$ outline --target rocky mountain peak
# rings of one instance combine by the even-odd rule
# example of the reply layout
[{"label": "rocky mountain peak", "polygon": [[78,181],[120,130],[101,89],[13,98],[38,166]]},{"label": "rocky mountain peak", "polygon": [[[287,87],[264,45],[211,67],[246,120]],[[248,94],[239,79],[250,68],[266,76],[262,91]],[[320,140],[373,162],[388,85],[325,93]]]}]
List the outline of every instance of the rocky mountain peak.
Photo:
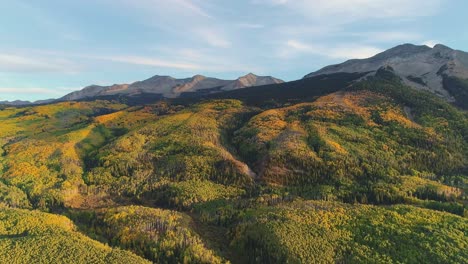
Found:
[{"label": "rocky mountain peak", "polygon": [[411,56],[415,54],[426,52],[430,50],[431,50],[431,48],[427,46],[423,45],[403,44],[387,50],[381,53],[374,56],[373,58],[380,59],[382,59],[394,57],[406,57]]},{"label": "rocky mountain peak", "polygon": [[250,76],[250,78],[254,77],[258,77],[258,76],[252,73],[249,73],[244,76],[243,77],[249,78]]},{"label": "rocky mountain peak", "polygon": [[307,78],[325,74],[344,73],[363,73],[374,74],[383,67],[391,67],[396,75],[401,78],[404,83],[416,89],[429,91],[452,102],[456,100],[456,94],[450,92],[451,88],[446,85],[449,78],[457,78],[463,80],[468,79],[468,53],[455,50],[441,44],[435,45],[433,49],[424,45],[403,44],[385,51],[367,59],[360,59],[350,60],[343,63],[325,67],[318,71],[312,73],[305,76]]},{"label": "rocky mountain peak", "polygon": [[193,80],[198,81],[202,80],[206,78],[208,78],[202,75],[198,74],[196,76],[195,74],[192,78]]},{"label": "rocky mountain peak", "polygon": [[231,90],[243,88],[247,87],[265,85],[270,84],[281,83],[285,81],[283,81],[270,76],[259,76],[252,73],[249,73],[245,75],[240,77],[236,80],[230,84],[222,88],[224,90]]}]

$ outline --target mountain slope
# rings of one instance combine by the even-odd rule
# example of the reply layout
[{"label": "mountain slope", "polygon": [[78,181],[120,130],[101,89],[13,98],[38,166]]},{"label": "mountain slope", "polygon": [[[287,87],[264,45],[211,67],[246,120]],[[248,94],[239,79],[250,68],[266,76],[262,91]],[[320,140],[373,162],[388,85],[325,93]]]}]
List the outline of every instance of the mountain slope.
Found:
[{"label": "mountain slope", "polygon": [[[306,75],[305,78],[326,74],[331,74],[341,72],[346,72],[350,73],[357,72],[362,73],[375,72],[380,68],[386,66],[391,67],[398,76],[401,77],[405,84],[414,88],[421,90],[427,90],[451,102],[454,102],[460,106],[464,107],[468,107],[467,103],[468,85],[465,83],[468,78],[468,53],[451,49],[445,46],[439,44],[431,48],[424,46],[417,46],[410,44],[404,44],[388,50],[367,59],[355,60],[350,60],[340,64],[328,66],[316,72]],[[458,81],[458,86],[454,82]]]},{"label": "mountain slope", "polygon": [[[455,175],[467,173],[468,163],[468,120],[465,114],[437,97],[408,88],[391,72],[381,70],[375,76],[359,82],[344,90],[320,97],[314,102],[297,104],[292,106],[267,110],[251,118],[248,123],[236,132],[234,140],[238,147],[240,155],[263,180],[273,185],[295,186],[303,193],[312,197],[328,196],[328,192],[342,200],[351,201],[365,197],[366,201],[381,203],[386,203],[405,198],[395,193],[379,194],[382,187],[392,185],[402,180],[404,175],[434,175],[444,175],[448,178]],[[328,186],[332,190],[316,188],[321,185]]]},{"label": "mountain slope", "polygon": [[174,103],[185,103],[185,101],[192,102],[203,99],[234,99],[239,100],[249,105],[259,106],[263,108],[268,108],[280,106],[286,103],[291,104],[308,101],[312,101],[321,96],[347,88],[351,84],[355,81],[364,76],[364,74],[358,73],[338,73],[334,74],[320,76],[288,82],[277,84],[262,85],[255,87],[250,87],[218,93],[205,95],[199,95],[190,100],[176,99]]},{"label": "mountain slope", "polygon": [[241,220],[239,227],[235,229],[234,239],[233,243],[239,253],[243,258],[242,263],[465,263],[468,259],[466,233],[468,226],[468,220],[454,215],[406,206],[379,207],[366,205],[351,205],[329,202],[305,201],[299,201],[275,206],[265,206]]},{"label": "mountain slope", "polygon": [[151,263],[129,252],[115,248],[115,249],[93,240],[78,232],[76,227],[67,217],[33,211],[0,207],[0,262],[3,263],[113,263]]}]

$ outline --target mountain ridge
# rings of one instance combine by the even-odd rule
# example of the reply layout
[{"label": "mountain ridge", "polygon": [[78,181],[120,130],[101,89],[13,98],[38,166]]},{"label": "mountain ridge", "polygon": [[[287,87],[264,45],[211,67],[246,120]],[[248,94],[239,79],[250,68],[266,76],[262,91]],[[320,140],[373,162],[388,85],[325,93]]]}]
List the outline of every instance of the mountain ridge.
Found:
[{"label": "mountain ridge", "polygon": [[61,101],[77,100],[92,97],[123,94],[132,96],[145,93],[156,94],[160,94],[166,98],[174,98],[178,97],[185,92],[194,92],[205,89],[218,88],[219,91],[239,89],[247,87],[276,83],[282,83],[285,81],[269,76],[258,76],[250,73],[233,80],[226,80],[210,77],[203,76],[198,74],[191,77],[178,79],[170,76],[163,76],[157,75],[142,81],[138,81],[131,84],[115,84],[111,86],[103,86],[93,85],[85,87],[81,90],[70,93],[58,99]]}]

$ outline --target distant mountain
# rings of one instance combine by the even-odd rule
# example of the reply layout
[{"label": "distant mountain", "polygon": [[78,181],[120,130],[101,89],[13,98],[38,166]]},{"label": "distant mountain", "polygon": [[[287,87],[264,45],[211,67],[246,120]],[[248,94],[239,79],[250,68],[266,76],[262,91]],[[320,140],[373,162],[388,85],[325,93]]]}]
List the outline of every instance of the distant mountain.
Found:
[{"label": "distant mountain", "polygon": [[212,92],[218,92],[232,90],[261,85],[283,83],[282,80],[269,76],[258,76],[250,73],[235,80],[225,80],[197,75],[190,78],[178,79],[168,76],[161,76],[157,75],[143,81],[139,81],[131,84],[115,84],[111,86],[100,86],[94,85],[86,87],[82,90],[73,92],[59,99],[63,101],[77,100],[102,96],[123,95],[159,94],[167,98],[175,98],[184,93],[202,91],[202,90],[213,89]]},{"label": "distant mountain", "polygon": [[34,105],[39,104],[46,104],[55,101],[55,99],[48,99],[44,100],[40,100],[32,102],[30,101],[14,100],[16,101],[0,101],[0,105],[18,106]]},{"label": "distant mountain", "polygon": [[31,104],[31,102],[29,101],[16,100],[14,101],[0,101],[0,105],[14,105],[12,106],[24,105]]},{"label": "distant mountain", "polygon": [[419,90],[426,90],[436,94],[441,97],[460,106],[466,107],[466,102],[468,102],[468,53],[452,49],[443,45],[439,44],[431,48],[427,46],[418,46],[410,44],[403,44],[383,52],[367,59],[353,59],[340,64],[325,67],[318,71],[308,74],[303,78],[308,78],[320,75],[337,73],[341,72],[352,73],[367,73],[374,74],[380,67],[390,66],[397,75],[408,85]]},{"label": "distant mountain", "polygon": [[258,76],[251,73],[247,74],[247,75],[240,77],[236,80],[223,87],[222,90],[228,91],[229,90],[234,90],[247,87],[259,86],[263,85],[276,84],[283,83],[283,81],[279,79],[269,76]]}]

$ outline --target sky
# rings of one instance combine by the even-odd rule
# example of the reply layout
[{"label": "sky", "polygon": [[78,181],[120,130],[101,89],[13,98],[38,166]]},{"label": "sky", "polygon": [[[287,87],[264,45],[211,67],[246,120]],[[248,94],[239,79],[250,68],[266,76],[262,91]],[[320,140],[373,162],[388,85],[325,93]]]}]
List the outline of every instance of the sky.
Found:
[{"label": "sky", "polygon": [[354,58],[366,58],[399,44],[408,43],[432,46],[438,42],[456,49],[468,51],[468,33],[466,19],[468,1],[462,0],[225,0],[13,0],[0,0],[0,100],[34,100],[60,97],[71,91],[80,89],[91,84],[108,85],[116,83],[129,83],[156,75],[169,75],[177,78],[188,77],[198,74],[227,79],[233,79],[251,72],[260,75],[269,75],[288,81],[298,79],[325,66]]}]

